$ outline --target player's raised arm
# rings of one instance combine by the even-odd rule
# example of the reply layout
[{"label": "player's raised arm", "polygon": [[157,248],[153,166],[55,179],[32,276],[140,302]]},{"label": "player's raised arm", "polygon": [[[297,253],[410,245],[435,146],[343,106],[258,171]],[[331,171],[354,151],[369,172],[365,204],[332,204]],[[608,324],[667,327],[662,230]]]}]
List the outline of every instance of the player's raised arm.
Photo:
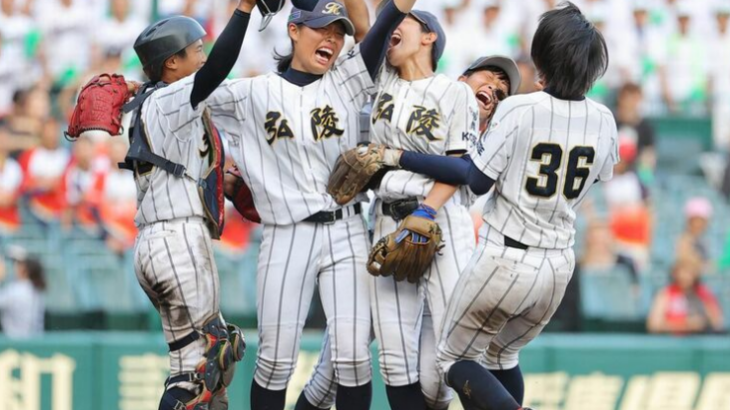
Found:
[{"label": "player's raised arm", "polygon": [[359,43],[363,40],[370,29],[370,15],[365,0],[343,0],[349,16],[355,28],[355,32],[353,36],[356,43]]},{"label": "player's raised arm", "polygon": [[195,107],[209,96],[225,79],[237,61],[249,22],[251,12],[256,4],[255,0],[241,0],[233,15],[214,45],[207,60],[203,66],[196,74],[192,92],[190,98],[191,105]]},{"label": "player's raised arm", "polygon": [[375,22],[368,32],[360,45],[363,60],[371,77],[375,78],[385,58],[392,33],[405,18],[411,10],[416,0],[382,0],[386,3],[379,10],[378,16]]}]

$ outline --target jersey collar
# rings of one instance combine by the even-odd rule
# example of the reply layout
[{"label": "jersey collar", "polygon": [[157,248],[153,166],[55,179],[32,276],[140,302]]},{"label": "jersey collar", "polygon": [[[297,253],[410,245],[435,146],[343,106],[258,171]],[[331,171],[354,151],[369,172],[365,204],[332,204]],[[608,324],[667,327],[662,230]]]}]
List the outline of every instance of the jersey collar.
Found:
[{"label": "jersey collar", "polygon": [[547,87],[542,91],[548,94],[557,99],[569,101],[584,101],[586,96],[582,96],[577,98],[566,98],[557,94],[551,87]]},{"label": "jersey collar", "polygon": [[322,78],[324,76],[299,71],[289,67],[284,73],[280,74],[282,78],[291,83],[298,86],[303,87],[308,85]]}]

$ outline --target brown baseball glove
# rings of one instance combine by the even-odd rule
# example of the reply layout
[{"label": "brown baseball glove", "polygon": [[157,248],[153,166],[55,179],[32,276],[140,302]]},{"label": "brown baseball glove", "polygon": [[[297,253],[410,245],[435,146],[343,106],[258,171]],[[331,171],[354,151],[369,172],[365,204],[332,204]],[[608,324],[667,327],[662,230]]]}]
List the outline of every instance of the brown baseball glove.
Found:
[{"label": "brown baseball glove", "polygon": [[94,77],[83,87],[79,94],[78,99],[69,123],[69,127],[66,136],[72,140],[77,138],[86,131],[97,130],[105,131],[114,136],[121,134],[123,130],[121,122],[123,105],[132,97],[137,85],[133,83],[127,83],[123,76],[114,74],[103,74]]},{"label": "brown baseball glove", "polygon": [[411,283],[416,283],[424,274],[432,262],[435,255],[442,247],[442,231],[437,223],[427,218],[411,215],[404,219],[396,231],[380,239],[373,247],[370,253],[367,267],[369,272],[375,276],[389,276],[393,275],[396,281],[407,280]]},{"label": "brown baseball glove", "polygon": [[339,157],[331,174],[328,183],[327,191],[335,200],[340,205],[345,205],[354,199],[356,195],[364,189],[375,175],[385,167],[384,158],[386,147],[374,144],[370,144],[366,146],[362,146],[346,151]]}]

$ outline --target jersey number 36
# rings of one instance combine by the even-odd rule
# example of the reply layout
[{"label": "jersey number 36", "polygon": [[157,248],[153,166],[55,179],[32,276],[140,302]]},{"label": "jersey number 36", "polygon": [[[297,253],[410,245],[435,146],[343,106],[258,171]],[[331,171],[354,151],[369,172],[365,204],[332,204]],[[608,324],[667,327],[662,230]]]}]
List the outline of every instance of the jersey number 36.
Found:
[{"label": "jersey number 36", "polygon": [[[539,177],[528,177],[525,188],[530,195],[545,198],[550,198],[557,192],[564,152],[562,147],[558,144],[552,143],[539,143],[532,149],[530,159],[540,163]],[[595,149],[591,146],[575,146],[570,150],[564,171],[563,194],[567,200],[576,199],[584,188],[590,172],[590,167],[593,163],[595,155]]]}]

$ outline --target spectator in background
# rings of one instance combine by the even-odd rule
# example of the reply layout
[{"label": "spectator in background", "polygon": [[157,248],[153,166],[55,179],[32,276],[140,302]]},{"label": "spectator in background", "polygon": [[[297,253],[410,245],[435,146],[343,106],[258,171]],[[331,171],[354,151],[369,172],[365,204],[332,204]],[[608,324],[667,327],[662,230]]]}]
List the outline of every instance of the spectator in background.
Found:
[{"label": "spectator in background", "polygon": [[[45,306],[43,294],[46,288],[45,276],[43,267],[39,260],[28,256],[23,249],[11,249],[6,256],[8,260],[13,262],[15,278],[0,289],[0,322],[4,336],[11,338],[28,338],[38,336],[43,333]],[[0,258],[0,283],[7,277],[7,267],[4,258]]]},{"label": "spectator in background", "polygon": [[537,76],[536,69],[530,57],[526,55],[521,55],[516,61],[522,79],[517,94],[527,94],[538,91],[536,84],[538,80]]},{"label": "spectator in background", "polygon": [[701,263],[688,255],[680,255],[671,272],[672,282],[658,293],[653,302],[647,321],[647,328],[650,333],[692,334],[714,332],[720,332],[723,327],[723,316],[717,300],[710,290],[700,281],[701,271]]},{"label": "spectator in background", "polygon": [[65,85],[88,68],[91,58],[91,40],[97,33],[92,32],[102,26],[95,22],[93,10],[80,0],[49,0],[44,2],[42,7],[37,7],[36,16],[43,35],[43,54],[45,71],[53,80],[54,84]]},{"label": "spectator in background", "polygon": [[63,210],[62,219],[62,224],[66,229],[70,229],[74,222],[91,234],[97,234],[99,226],[99,194],[97,185],[98,177],[98,172],[93,166],[95,152],[93,143],[87,136],[81,136],[73,145],[73,156],[64,178],[64,188],[66,204]]},{"label": "spectator in background", "polygon": [[663,31],[661,26],[653,23],[651,13],[649,0],[636,0],[633,6],[633,26],[622,35],[623,42],[622,46],[630,62],[629,69],[629,81],[640,84],[651,108],[656,109],[661,102],[661,90],[659,78],[659,72],[662,68],[659,64],[665,60],[663,56],[665,52],[666,35]]},{"label": "spectator in background", "polygon": [[8,152],[6,147],[7,137],[6,129],[0,128],[0,236],[4,237],[12,234],[16,232],[20,226],[20,218],[18,208],[18,200],[23,177],[21,169],[17,162],[8,156]]},{"label": "spectator in background", "polygon": [[712,68],[711,77],[713,96],[713,130],[715,145],[726,152],[730,152],[730,29],[729,25],[730,17],[730,4],[717,5],[715,12],[715,25],[716,29],[714,38],[711,38],[712,59],[711,64]]},{"label": "spectator in background", "polygon": [[599,219],[595,219],[590,221],[585,234],[585,248],[577,266],[582,273],[589,272],[601,272],[612,271],[619,267],[623,269],[630,275],[632,280],[638,284],[638,274],[637,269],[633,261],[630,257],[620,254],[616,249],[613,236],[610,225],[605,221]]},{"label": "spectator in background", "polygon": [[[656,166],[655,133],[653,126],[642,115],[643,94],[640,86],[633,83],[626,83],[619,90],[615,117],[618,129],[618,135],[620,139],[632,142],[637,148],[637,155],[630,165],[637,173],[642,183],[650,183],[653,179],[653,173]],[[622,157],[622,162],[629,160]]]},{"label": "spectator in background", "polygon": [[98,185],[101,196],[100,211],[102,224],[106,237],[106,243],[110,250],[120,255],[133,246],[137,231],[134,221],[136,210],[137,195],[135,182],[131,172],[119,169],[118,164],[124,161],[128,147],[127,143],[122,137],[108,138],[110,168],[107,172],[99,175],[100,179]]},{"label": "spectator in background", "polygon": [[137,17],[130,13],[130,0],[109,0],[110,14],[101,25],[105,29],[99,31],[94,38],[99,48],[100,55],[119,54],[123,51],[131,48],[140,32],[146,27],[147,23],[138,19]]},{"label": "spectator in background", "polygon": [[61,136],[60,125],[56,119],[50,117],[44,122],[39,146],[23,153],[18,160],[24,173],[23,192],[29,198],[29,208],[33,215],[43,222],[51,222],[59,219],[65,202],[63,195],[63,178],[70,159],[68,151],[59,144]]},{"label": "spectator in background", "polygon": [[12,99],[15,88],[13,79],[16,75],[16,62],[11,59],[7,52],[7,47],[5,43],[2,31],[0,29],[0,118],[4,117],[9,114],[12,109]]},{"label": "spectator in background", "polygon": [[17,90],[13,97],[13,111],[6,117],[4,122],[8,132],[7,149],[12,157],[18,158],[22,152],[37,147],[40,143],[40,136],[45,120],[50,114],[50,100],[48,90],[41,85],[37,85],[32,88],[27,90]]},{"label": "spectator in background", "polygon": [[711,203],[708,199],[701,197],[697,197],[689,199],[685,205],[684,210],[686,221],[685,231],[681,234],[677,241],[676,248],[677,255],[687,255],[701,262],[703,267],[707,267],[710,260],[710,254],[709,249],[704,237],[713,213],[713,207]]},{"label": "spectator in background", "polygon": [[29,87],[38,76],[32,60],[35,56],[39,36],[37,30],[35,22],[28,13],[28,6],[33,2],[16,0],[0,0],[0,118],[12,109],[12,96],[17,89]]},{"label": "spectator in background", "polygon": [[629,139],[619,139],[619,153],[621,160],[614,168],[614,176],[611,180],[601,184],[609,213],[611,227],[616,243],[616,248],[621,254],[629,256],[637,265],[640,270],[648,266],[650,254],[652,223],[649,205],[649,192],[640,180],[631,164],[635,161],[637,154],[637,144]]},{"label": "spectator in background", "polygon": [[705,39],[697,36],[695,31],[692,31],[692,3],[683,1],[677,3],[677,30],[666,39],[666,51],[663,64],[664,68],[660,73],[663,100],[671,114],[703,113],[708,99],[708,60],[709,56]]}]

